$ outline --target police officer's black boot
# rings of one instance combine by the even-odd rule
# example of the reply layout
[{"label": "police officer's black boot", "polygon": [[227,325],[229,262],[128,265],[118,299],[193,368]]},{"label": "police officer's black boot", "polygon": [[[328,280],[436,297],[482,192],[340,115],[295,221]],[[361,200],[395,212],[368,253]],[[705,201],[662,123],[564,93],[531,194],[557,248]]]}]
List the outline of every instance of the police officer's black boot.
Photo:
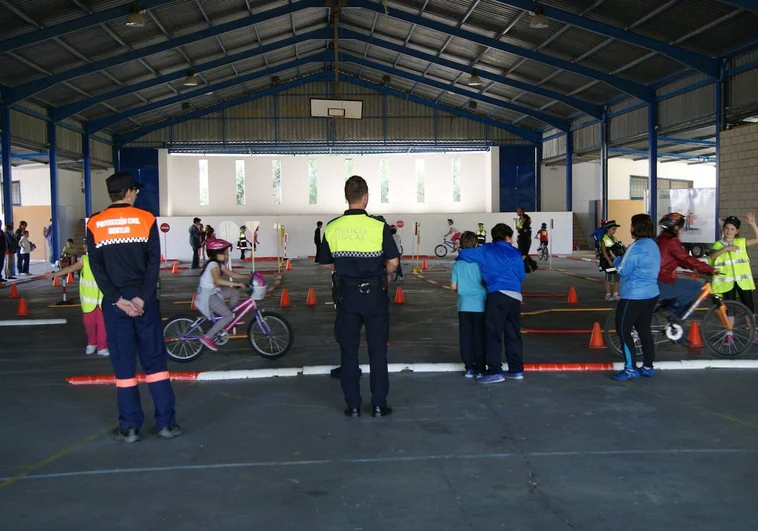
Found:
[{"label": "police officer's black boot", "polygon": [[372,407],[372,417],[384,417],[389,416],[392,412],[392,408],[387,405],[383,407],[377,406]]},{"label": "police officer's black boot", "polygon": [[361,413],[360,408],[348,408],[350,407],[346,408],[344,412],[347,417],[360,417]]},{"label": "police officer's black boot", "polygon": [[[330,376],[333,378],[338,379],[340,378],[341,370],[341,366],[338,366],[330,371]],[[362,374],[362,369],[359,368],[358,371],[359,376],[363,375]]]}]

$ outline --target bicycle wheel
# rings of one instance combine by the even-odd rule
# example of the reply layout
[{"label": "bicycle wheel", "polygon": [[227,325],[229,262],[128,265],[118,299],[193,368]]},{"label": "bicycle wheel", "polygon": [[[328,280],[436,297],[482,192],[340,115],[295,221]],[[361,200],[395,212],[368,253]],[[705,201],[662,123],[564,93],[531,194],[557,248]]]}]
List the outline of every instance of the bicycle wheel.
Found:
[{"label": "bicycle wheel", "polygon": [[445,245],[441,244],[435,247],[435,254],[437,257],[442,258],[446,256],[448,251],[447,247]]},{"label": "bicycle wheel", "polygon": [[291,326],[283,316],[272,312],[262,311],[250,322],[248,329],[248,340],[251,347],[261,356],[268,359],[277,359],[281,357],[289,351],[293,343],[293,334]]},{"label": "bicycle wheel", "polygon": [[207,328],[208,323],[204,319],[202,324],[198,325],[199,318],[183,315],[179,315],[169,319],[164,327],[163,333],[167,351],[170,358],[178,362],[189,362],[198,358],[202,353],[205,348],[199,340],[200,336],[204,334],[204,327]]},{"label": "bicycle wheel", "polygon": [[[603,330],[604,339],[607,346],[612,352],[623,359],[625,359],[625,355],[620,337],[616,330],[616,311],[615,309],[607,316]],[[632,333],[635,349],[635,359],[642,359],[643,355],[641,340],[640,342],[637,331],[633,328]],[[660,320],[658,314],[654,313],[652,317],[651,326],[655,330],[656,327],[660,326]]]},{"label": "bicycle wheel", "polygon": [[701,337],[708,350],[717,356],[723,358],[732,358],[743,354],[752,347],[755,339],[756,329],[755,319],[752,313],[745,305],[736,301],[722,301],[726,308],[727,315],[734,318],[734,324],[731,331],[722,322],[718,304],[711,307],[706,313],[703,319],[701,329]]}]

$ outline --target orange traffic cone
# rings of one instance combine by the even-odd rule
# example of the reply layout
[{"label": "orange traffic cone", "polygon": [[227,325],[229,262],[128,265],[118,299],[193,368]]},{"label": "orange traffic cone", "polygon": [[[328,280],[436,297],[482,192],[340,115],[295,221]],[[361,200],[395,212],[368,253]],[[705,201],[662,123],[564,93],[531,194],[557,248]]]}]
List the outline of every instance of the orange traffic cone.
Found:
[{"label": "orange traffic cone", "polygon": [[171,272],[171,274],[174,275],[178,274],[179,272],[178,268],[177,263],[174,263]]},{"label": "orange traffic cone", "polygon": [[318,304],[316,298],[313,288],[309,288],[307,296],[306,305],[307,306],[315,306]]},{"label": "orange traffic cone", "polygon": [[197,308],[195,304],[196,297],[196,293],[193,293],[192,299],[191,302],[190,310],[197,310]]},{"label": "orange traffic cone", "polygon": [[398,287],[396,293],[394,301],[395,304],[404,304],[406,303],[403,292],[402,287]]},{"label": "orange traffic cone", "polygon": [[60,282],[59,277],[55,277],[52,286],[55,287],[61,287],[61,283]]},{"label": "orange traffic cone", "polygon": [[29,314],[26,302],[24,298],[22,297],[19,302],[18,310],[16,315],[20,317],[25,317],[29,315]]},{"label": "orange traffic cone", "polygon": [[703,348],[704,346],[702,341],[698,321],[693,321],[691,325],[690,330],[688,336],[688,340],[690,344],[690,348]]},{"label": "orange traffic cone", "polygon": [[162,253],[160,257],[160,262],[162,263],[166,261],[164,256]]},{"label": "orange traffic cone", "polygon": [[428,267],[427,262],[425,256],[422,261],[422,266],[421,266],[424,271],[428,269]]},{"label": "orange traffic cone", "polygon": [[74,281],[73,273],[69,272],[67,276],[66,281],[67,284],[71,284],[75,282]]},{"label": "orange traffic cone", "polygon": [[593,327],[589,344],[589,348],[606,348],[603,337],[602,331],[599,322],[595,322]]},{"label": "orange traffic cone", "polygon": [[291,260],[289,259],[287,259],[285,270],[289,270],[288,271],[293,269],[292,267]]},{"label": "orange traffic cone", "polygon": [[694,273],[691,273],[691,279],[693,280],[697,280],[698,276],[696,272],[692,272]]},{"label": "orange traffic cone", "polygon": [[579,304],[579,303],[576,291],[574,287],[572,286],[569,291],[567,303],[570,304]]},{"label": "orange traffic cone", "polygon": [[292,305],[290,299],[290,298],[286,289],[282,289],[282,292],[280,302],[280,307],[291,307]]},{"label": "orange traffic cone", "polygon": [[678,273],[675,269],[672,274],[672,278],[676,279],[677,277],[678,279]]},{"label": "orange traffic cone", "polygon": [[12,299],[19,298],[18,290],[16,285],[15,284],[11,286],[10,297]]}]

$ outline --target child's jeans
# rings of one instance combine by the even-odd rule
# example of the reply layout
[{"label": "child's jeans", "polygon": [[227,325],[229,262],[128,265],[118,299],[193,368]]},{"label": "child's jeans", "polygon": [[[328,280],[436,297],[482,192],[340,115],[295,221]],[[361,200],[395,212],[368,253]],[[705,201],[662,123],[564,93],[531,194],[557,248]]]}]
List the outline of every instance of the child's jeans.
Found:
[{"label": "child's jeans", "polygon": [[83,322],[87,337],[87,345],[89,346],[96,345],[98,351],[100,351],[107,348],[107,338],[103,315],[101,308],[96,307],[94,311],[83,314]]},{"label": "child's jeans", "polygon": [[458,312],[459,322],[459,336],[461,357],[466,370],[471,370],[477,373],[483,373],[485,368],[484,363],[485,353],[484,349],[485,335],[485,314],[477,312]]},{"label": "child's jeans", "polygon": [[19,254],[18,263],[18,272],[21,274],[29,274],[30,260],[30,253],[23,253]]},{"label": "child's jeans", "polygon": [[499,292],[491,292],[487,294],[486,307],[486,355],[488,367],[488,373],[495,374],[502,372],[502,359],[504,348],[508,367],[508,373],[518,373],[523,372],[523,344],[521,336],[521,301]]},{"label": "child's jeans", "polygon": [[[240,299],[240,295],[239,290],[229,287],[225,287],[220,289],[220,293],[211,296],[209,302],[209,306],[211,313],[221,317],[206,334],[207,337],[212,338],[226,327],[234,318],[231,308],[236,307]],[[228,306],[223,300],[229,298]]]}]

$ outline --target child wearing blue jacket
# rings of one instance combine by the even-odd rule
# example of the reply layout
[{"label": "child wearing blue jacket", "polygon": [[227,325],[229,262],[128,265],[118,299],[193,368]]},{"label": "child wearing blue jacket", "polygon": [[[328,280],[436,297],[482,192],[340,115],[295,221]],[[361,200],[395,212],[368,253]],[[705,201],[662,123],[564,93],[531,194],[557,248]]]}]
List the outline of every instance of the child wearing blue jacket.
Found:
[{"label": "child wearing blue jacket", "polygon": [[[632,217],[630,230],[633,242],[622,257],[615,257],[614,264],[621,279],[620,286],[620,298],[616,313],[616,330],[622,344],[625,357],[625,369],[612,377],[616,380],[630,380],[642,376],[651,378],[654,374],[653,364],[655,356],[655,346],[651,328],[653,315],[660,293],[657,282],[661,260],[659,248],[654,239],[655,227],[652,219],[647,214],[639,214]],[[635,357],[636,353],[632,329],[636,330],[643,349],[643,366],[637,369]]]},{"label": "child wearing blue jacket", "polygon": [[[451,289],[457,292],[457,306],[459,322],[459,340],[461,357],[465,367],[465,378],[481,377],[484,371],[485,302],[487,295],[479,266],[475,263],[469,263],[458,259],[453,265],[451,280]],[[477,236],[474,232],[465,231],[459,240],[461,249],[470,249],[477,246],[478,242]]]}]

